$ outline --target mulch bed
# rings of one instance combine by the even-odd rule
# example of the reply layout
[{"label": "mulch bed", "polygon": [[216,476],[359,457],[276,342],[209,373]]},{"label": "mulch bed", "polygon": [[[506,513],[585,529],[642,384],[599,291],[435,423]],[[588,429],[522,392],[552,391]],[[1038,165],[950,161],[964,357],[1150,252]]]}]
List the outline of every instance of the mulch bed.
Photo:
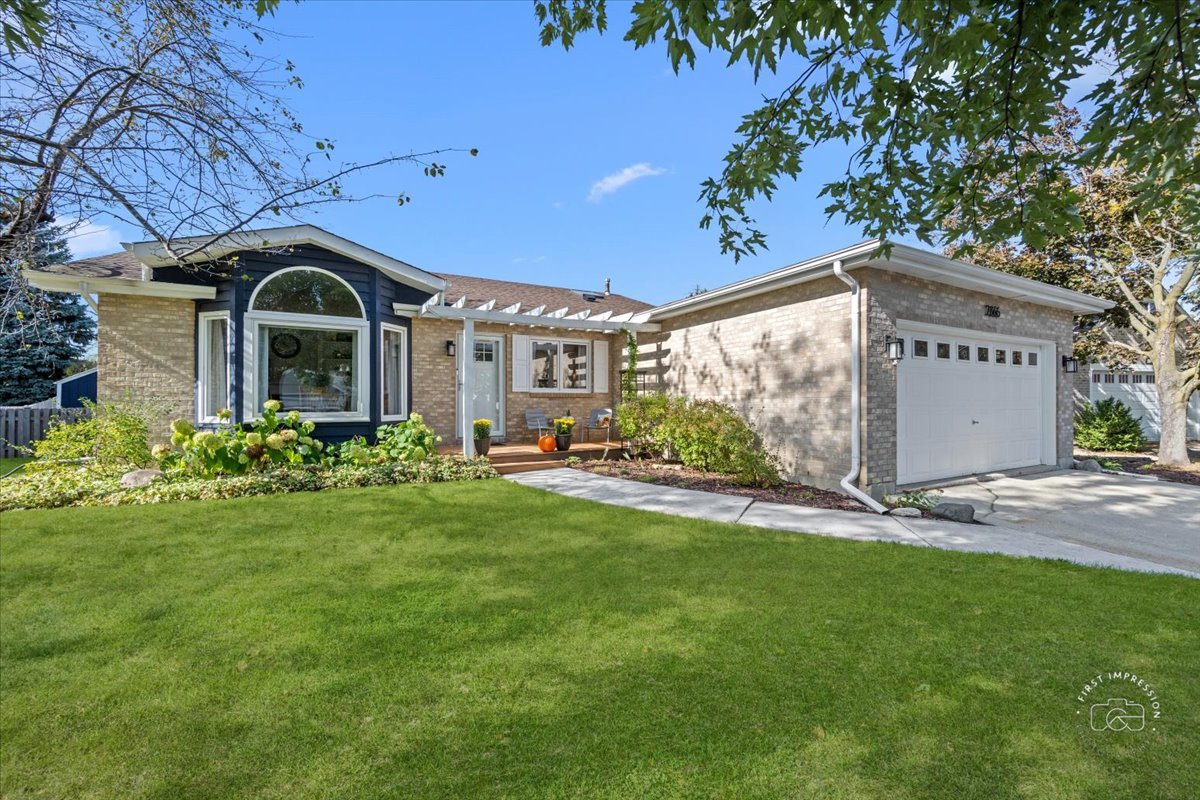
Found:
[{"label": "mulch bed", "polygon": [[1152,448],[1144,454],[1133,454],[1125,452],[1099,452],[1080,449],[1076,449],[1074,458],[1081,459],[1091,458],[1103,462],[1111,461],[1118,463],[1122,471],[1130,473],[1151,475],[1163,480],[1200,486],[1200,448],[1189,444],[1189,453],[1194,463],[1189,467],[1159,467]]},{"label": "mulch bed", "polygon": [[865,506],[845,495],[800,484],[786,483],[776,488],[759,488],[736,485],[728,476],[706,472],[656,460],[643,459],[639,460],[584,460],[573,468],[608,476],[679,488],[745,497],[760,501],[848,511],[870,512]]}]

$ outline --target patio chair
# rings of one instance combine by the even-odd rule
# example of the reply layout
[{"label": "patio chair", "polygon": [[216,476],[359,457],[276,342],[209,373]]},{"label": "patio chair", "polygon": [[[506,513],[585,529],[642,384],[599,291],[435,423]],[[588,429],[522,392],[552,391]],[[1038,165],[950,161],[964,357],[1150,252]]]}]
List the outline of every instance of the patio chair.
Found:
[{"label": "patio chair", "polygon": [[588,419],[584,427],[584,441],[590,441],[590,431],[595,430],[601,430],[605,431],[605,441],[611,441],[611,434],[613,418],[613,410],[610,408],[601,408],[599,409],[592,409],[589,413]]},{"label": "patio chair", "polygon": [[544,432],[550,432],[552,427],[543,408],[526,409],[525,414],[526,427],[528,431],[537,431],[538,438],[542,436]]}]

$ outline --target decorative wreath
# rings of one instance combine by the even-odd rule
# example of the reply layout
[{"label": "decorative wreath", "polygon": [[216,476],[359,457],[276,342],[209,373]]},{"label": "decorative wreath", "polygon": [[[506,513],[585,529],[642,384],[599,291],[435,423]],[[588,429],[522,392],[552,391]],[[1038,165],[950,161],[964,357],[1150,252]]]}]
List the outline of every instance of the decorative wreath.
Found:
[{"label": "decorative wreath", "polygon": [[294,357],[301,351],[301,341],[294,335],[290,333],[279,333],[272,336],[271,341],[271,349],[274,354],[280,358],[289,359]]}]

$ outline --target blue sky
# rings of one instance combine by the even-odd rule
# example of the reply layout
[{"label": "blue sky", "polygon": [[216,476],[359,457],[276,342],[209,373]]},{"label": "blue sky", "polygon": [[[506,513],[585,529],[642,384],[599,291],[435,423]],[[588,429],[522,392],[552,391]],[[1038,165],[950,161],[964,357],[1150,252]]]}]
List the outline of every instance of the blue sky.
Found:
[{"label": "blue sky", "polygon": [[[288,97],[309,133],[334,139],[340,159],[356,160],[443,147],[479,148],[478,158],[450,153],[446,177],[431,181],[415,169],[385,171],[351,184],[356,193],[381,192],[380,200],[325,209],[307,221],[429,270],[595,289],[611,276],[614,290],[656,303],[680,297],[697,286],[713,287],[861,240],[860,231],[825,218],[820,186],[845,168],[846,151],[831,147],[816,151],[797,184],[786,184],[773,203],[761,203],[753,210],[769,237],[770,251],[737,264],[719,252],[715,232],[700,230],[699,182],[718,171],[741,115],[753,109],[775,80],[756,86],[748,67],[726,68],[723,57],[701,54],[696,70],[673,74],[661,47],[637,51],[622,40],[627,10],[614,2],[607,35],[581,37],[572,51],[541,47],[531,2],[310,2],[283,6],[267,25],[284,35],[267,46],[295,62],[306,86]],[[99,230],[75,240],[77,256],[112,251],[118,239],[140,238],[137,231]],[[399,208],[393,198],[404,191],[413,203]]]}]

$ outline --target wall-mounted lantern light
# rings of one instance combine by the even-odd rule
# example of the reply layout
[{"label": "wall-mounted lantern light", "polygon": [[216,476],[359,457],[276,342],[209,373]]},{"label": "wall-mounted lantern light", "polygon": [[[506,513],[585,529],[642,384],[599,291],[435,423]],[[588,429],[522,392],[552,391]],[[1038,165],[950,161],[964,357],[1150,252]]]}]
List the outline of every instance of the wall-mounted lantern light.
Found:
[{"label": "wall-mounted lantern light", "polygon": [[453,340],[446,340],[445,344],[446,354],[449,357],[454,357],[456,354],[456,342]]},{"label": "wall-mounted lantern light", "polygon": [[1064,373],[1078,373],[1078,360],[1072,356],[1064,355],[1062,357],[1062,365]]},{"label": "wall-mounted lantern light", "polygon": [[887,357],[894,363],[904,359],[904,339],[890,337],[885,340],[885,345]]}]

